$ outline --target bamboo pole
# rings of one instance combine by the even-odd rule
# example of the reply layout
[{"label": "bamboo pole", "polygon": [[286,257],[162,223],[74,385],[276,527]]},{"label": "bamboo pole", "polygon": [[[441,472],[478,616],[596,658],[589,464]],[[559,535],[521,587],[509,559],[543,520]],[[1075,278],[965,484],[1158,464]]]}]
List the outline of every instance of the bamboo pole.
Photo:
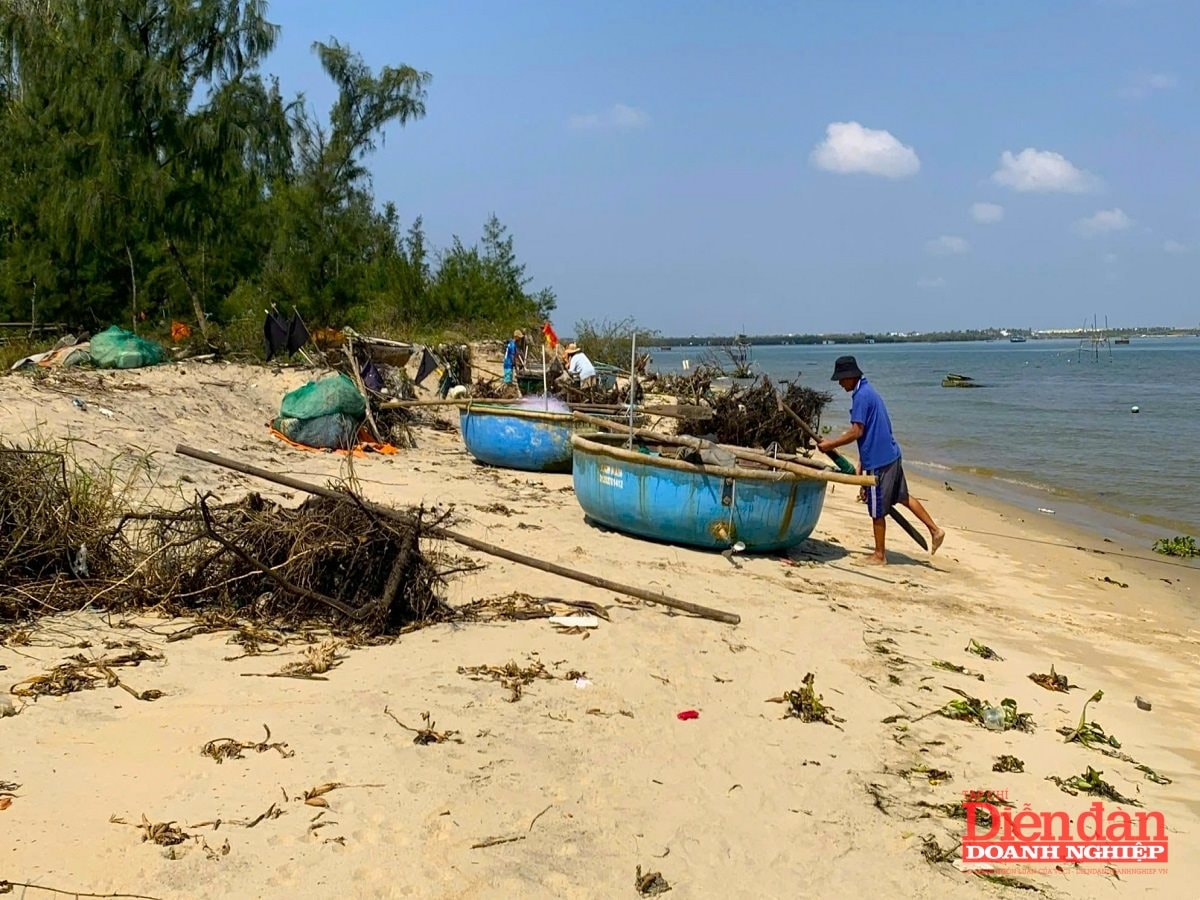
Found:
[{"label": "bamboo pole", "polygon": [[848,475],[832,471],[823,466],[817,467],[779,459],[741,447],[714,443],[696,438],[666,435],[630,429],[618,423],[576,412],[572,415],[576,420],[590,424],[602,429],[678,446],[684,446],[699,450],[716,447],[728,451],[741,460],[793,473],[807,478],[860,486],[870,486],[876,483],[872,476]]},{"label": "bamboo pole", "polygon": [[[508,400],[488,398],[440,399],[410,400],[390,400],[378,404],[377,409],[397,409],[456,406],[463,407],[475,405],[503,409]],[[711,410],[698,406],[676,405],[637,407],[636,412],[641,415],[680,419],[698,419],[711,417]],[[567,404],[574,410],[593,412],[604,412],[625,413],[629,407],[624,404]]]},{"label": "bamboo pole", "polygon": [[[704,618],[733,625],[740,624],[740,615],[673,598],[666,595],[592,575],[512,551],[442,527],[423,525],[424,531],[434,537],[452,541],[483,553],[589,585],[676,609]],[[311,483],[184,445],[177,445],[174,452],[184,456],[307,493],[332,499],[349,500],[348,493]],[[376,514],[408,524],[414,524],[414,518],[405,512],[360,498],[362,505]]]},{"label": "bamboo pole", "polygon": [[365,406],[367,424],[373,439],[378,443],[383,443],[382,433],[373,416],[371,409],[371,398],[367,390],[359,368],[354,350],[353,338],[348,336],[342,350],[348,359],[353,380],[357,389],[363,398]]}]

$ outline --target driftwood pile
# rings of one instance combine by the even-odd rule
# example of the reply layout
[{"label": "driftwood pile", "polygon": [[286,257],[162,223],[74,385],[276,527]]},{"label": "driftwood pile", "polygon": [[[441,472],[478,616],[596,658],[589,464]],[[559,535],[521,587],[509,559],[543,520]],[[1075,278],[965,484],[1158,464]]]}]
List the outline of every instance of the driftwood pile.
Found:
[{"label": "driftwood pile", "polygon": [[[776,399],[777,387],[764,375],[746,387],[735,387],[727,392],[710,395],[706,400],[714,409],[712,419],[680,423],[678,433],[714,439],[721,443],[753,448],[766,448],[776,443],[783,452],[792,453],[810,446],[807,436],[800,426],[784,411],[780,410]],[[783,402],[811,427],[814,432],[820,433],[820,420],[825,407],[832,399],[832,395],[791,383],[783,394]]]},{"label": "driftwood pile", "polygon": [[495,400],[510,400],[520,398],[519,388],[514,384],[506,384],[502,380],[479,377],[471,388],[470,393],[473,398]]},{"label": "driftwood pile", "polygon": [[180,509],[120,513],[113,490],[69,465],[62,454],[7,449],[0,453],[0,623],[84,607],[129,610],[156,608],[174,614],[209,612],[242,620],[283,625],[321,624],[335,632],[371,637],[396,633],[412,625],[444,619],[451,611],[434,593],[440,582],[435,563],[422,552],[420,541],[427,523],[418,509],[403,521],[382,517],[348,494],[342,499],[315,497],[290,510],[253,493],[234,503],[215,504],[206,495]]},{"label": "driftwood pile", "polygon": [[[599,406],[608,405],[626,405],[630,402],[631,386],[628,382],[623,384],[618,384],[611,388],[604,388],[597,386],[586,388],[573,385],[569,385],[561,392],[564,399],[573,404]],[[643,386],[639,381],[633,389],[635,403],[640,403],[644,398]]]},{"label": "driftwood pile", "polygon": [[714,373],[701,365],[687,375],[667,374],[654,375],[647,382],[647,388],[655,393],[675,396],[680,403],[697,404],[704,402],[709,395]]}]

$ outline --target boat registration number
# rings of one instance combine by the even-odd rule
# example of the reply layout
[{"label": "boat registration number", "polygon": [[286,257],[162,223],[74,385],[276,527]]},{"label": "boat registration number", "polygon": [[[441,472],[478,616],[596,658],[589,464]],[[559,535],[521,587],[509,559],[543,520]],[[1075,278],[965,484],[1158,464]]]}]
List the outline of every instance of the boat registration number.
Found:
[{"label": "boat registration number", "polygon": [[601,465],[599,468],[599,480],[601,484],[611,487],[618,488],[623,488],[623,471],[615,467],[607,465]]}]

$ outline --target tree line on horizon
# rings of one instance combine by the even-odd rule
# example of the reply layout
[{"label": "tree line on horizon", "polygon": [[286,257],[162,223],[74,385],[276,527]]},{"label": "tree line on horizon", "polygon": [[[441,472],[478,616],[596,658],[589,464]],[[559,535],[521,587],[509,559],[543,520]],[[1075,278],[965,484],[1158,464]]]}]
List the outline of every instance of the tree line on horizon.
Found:
[{"label": "tree line on horizon", "polygon": [[378,203],[365,162],[389,126],[403,126],[423,117],[430,74],[402,64],[373,71],[356,52],[334,39],[312,46],[319,64],[337,88],[337,100],[322,118],[299,96],[284,98],[277,80],[261,69],[281,30],[267,20],[264,0],[0,0],[0,320],[57,322],[88,329],[144,323],[165,328],[174,319],[194,321],[207,338],[213,326],[294,306],[312,326],[369,325],[394,329],[523,324],[548,317],[557,301],[551,288],[534,291],[505,226],[492,214],[477,245],[454,238],[447,248],[430,247],[419,215],[405,227],[394,202]]},{"label": "tree line on horizon", "polygon": [[[683,346],[731,346],[739,342],[754,346],[841,344],[936,343],[940,342],[1005,340],[1012,334],[1032,334],[1027,331],[1009,329],[989,328],[889,335],[870,332],[795,334],[680,336],[664,336],[661,331],[646,331],[640,342],[650,347]],[[1160,336],[1195,334],[1197,329],[1168,326],[1140,326],[1136,327],[1109,327],[1108,336],[1140,334]],[[1084,329],[1076,331],[1055,332],[1051,338],[1072,339],[1088,334]],[[1034,332],[1033,339],[1042,339],[1046,335]]]}]

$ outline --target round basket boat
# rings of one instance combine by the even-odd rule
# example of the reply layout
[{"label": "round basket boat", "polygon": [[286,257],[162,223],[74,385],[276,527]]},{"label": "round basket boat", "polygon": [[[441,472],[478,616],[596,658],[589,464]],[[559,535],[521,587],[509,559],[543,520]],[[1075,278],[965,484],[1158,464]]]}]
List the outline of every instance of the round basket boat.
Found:
[{"label": "round basket boat", "polygon": [[508,406],[473,403],[460,409],[460,429],[466,449],[477,460],[491,466],[535,472],[570,472],[572,465],[571,438],[575,425],[570,413],[540,411]]},{"label": "round basket boat", "polygon": [[823,507],[826,484],[844,477],[814,467],[812,477],[738,462],[732,465],[699,464],[675,458],[679,448],[640,440],[627,449],[627,436],[589,433],[573,435],[573,478],[576,497],[588,518],[615,530],[663,542],[723,550],[740,541],[749,552],[768,552],[789,548],[806,540],[816,525]]}]

